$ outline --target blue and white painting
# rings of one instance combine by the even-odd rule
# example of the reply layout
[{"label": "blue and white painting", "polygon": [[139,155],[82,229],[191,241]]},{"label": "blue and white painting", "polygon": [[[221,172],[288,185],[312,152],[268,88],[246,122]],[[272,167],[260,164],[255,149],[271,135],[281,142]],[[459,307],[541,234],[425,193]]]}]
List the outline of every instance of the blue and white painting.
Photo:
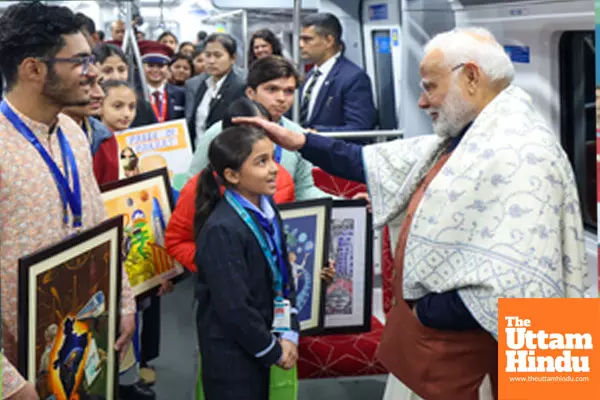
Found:
[{"label": "blue and white painting", "polygon": [[284,219],[284,231],[287,236],[287,248],[289,260],[292,267],[297,294],[296,306],[299,312],[299,320],[302,325],[303,321],[311,320],[313,316],[312,304],[314,289],[313,279],[315,273],[320,274],[320,268],[315,266],[315,237],[317,233],[317,215],[309,215],[300,217]]}]

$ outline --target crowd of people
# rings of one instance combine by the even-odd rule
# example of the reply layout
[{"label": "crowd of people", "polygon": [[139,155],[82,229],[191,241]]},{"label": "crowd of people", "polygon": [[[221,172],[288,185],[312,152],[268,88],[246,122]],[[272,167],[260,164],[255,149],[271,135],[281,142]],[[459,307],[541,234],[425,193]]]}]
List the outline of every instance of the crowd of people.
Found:
[{"label": "crowd of people", "polygon": [[[7,144],[13,140],[19,150],[10,173],[3,168],[3,190],[8,193],[16,189],[13,185],[26,181],[32,168],[39,169],[44,183],[2,199],[2,250],[4,352],[3,365],[4,398],[19,399],[37,398],[36,392],[43,384],[43,376],[35,386],[27,383],[17,370],[17,333],[16,300],[18,291],[15,264],[20,257],[97,224],[106,217],[97,187],[119,179],[119,161],[126,158],[126,177],[142,171],[135,155],[119,149],[115,134],[127,129],[186,118],[195,158],[189,169],[189,181],[182,191],[166,233],[167,249],[172,256],[192,271],[196,271],[196,236],[194,229],[203,185],[198,185],[202,171],[207,171],[209,143],[231,124],[232,117],[259,115],[298,131],[304,129],[286,117],[293,104],[295,90],[302,85],[303,77],[291,62],[282,56],[282,46],[274,33],[264,28],[252,34],[249,52],[250,68],[246,71],[234,66],[238,53],[236,39],[225,33],[199,34],[197,43],[181,42],[172,32],[165,32],[155,41],[137,37],[144,71],[137,71],[121,48],[125,33],[124,21],[113,22],[110,40],[102,40],[92,20],[83,14],[74,14],[67,9],[33,2],[11,6],[1,18],[4,31],[0,37],[0,51],[4,58],[1,68],[6,84],[2,130]],[[120,372],[120,397],[124,399],[151,399],[155,397],[151,387],[157,375],[148,363],[158,356],[160,324],[160,296],[174,289],[169,280],[163,283],[157,296],[137,301],[132,296],[125,272],[123,278],[121,335],[117,343],[124,355],[137,326],[140,332],[141,349],[136,366]],[[311,174],[312,166],[297,153],[280,148],[275,159],[274,187],[263,194],[272,195],[277,203],[329,196],[315,187]],[[81,225],[61,225],[58,219],[60,204],[56,195],[72,189],[53,186],[52,164],[62,168],[58,158],[62,153],[61,134],[66,136],[75,156],[81,188]],[[304,40],[309,62],[331,68],[342,55],[340,51],[341,25],[333,15],[321,15],[306,26],[314,35]],[[30,212],[28,219],[36,222],[25,230],[11,211],[33,201],[34,193],[41,194],[48,206],[40,216]],[[290,330],[285,336],[285,355],[278,345],[274,354],[282,356],[280,365],[292,366],[299,336]],[[331,124],[356,124],[357,105],[349,101],[349,106],[334,104],[337,115]],[[36,147],[23,140],[22,128],[44,137],[40,142],[50,159],[40,158]],[[330,94],[343,93],[351,101],[354,88],[341,81]],[[145,99],[140,81],[131,71],[143,74],[150,96]],[[369,79],[363,71],[346,60],[354,74],[358,70],[370,89]],[[335,270],[332,264],[324,269],[323,279],[331,280]],[[373,108],[371,93],[362,103]],[[374,125],[371,121],[355,129],[371,129]],[[309,89],[303,102],[308,105],[313,90]],[[202,358],[206,362],[214,362],[207,351]],[[13,115],[26,126],[16,123],[7,115]],[[42,34],[48,26],[53,27],[50,34]],[[207,382],[204,389],[210,393],[211,384]]]},{"label": "crowd of people", "polygon": [[[119,149],[115,133],[132,128],[185,118],[194,154],[166,232],[166,250],[194,275],[198,340],[200,395],[209,400],[267,400],[275,368],[293,381],[298,354],[299,330],[294,268],[287,254],[278,204],[329,196],[316,187],[311,172],[314,164],[337,176],[368,184],[375,226],[390,226],[395,245],[394,306],[388,316],[378,356],[393,375],[388,386],[395,398],[472,398],[475,392],[497,393],[497,298],[516,295],[505,281],[520,282],[518,292],[526,297],[583,297],[586,268],[581,217],[573,172],[557,140],[533,106],[528,95],[513,85],[514,67],[490,32],[479,29],[456,30],[438,35],[425,47],[419,106],[432,117],[434,135],[371,145],[351,138],[345,141],[327,138],[319,132],[371,130],[377,127],[371,81],[365,71],[345,57],[341,23],[333,14],[313,14],[303,19],[300,43],[303,59],[312,66],[305,78],[284,54],[275,33],[263,28],[252,35],[248,52],[248,71],[237,68],[238,44],[226,33],[199,34],[198,43],[182,42],[170,31],[151,41],[137,34],[148,98],[121,48],[126,24],[117,20],[112,26],[111,39],[104,41],[90,19],[67,8],[26,1],[9,7],[0,18],[0,68],[7,85],[0,111],[0,263],[2,283],[3,399],[39,399],[40,383],[30,383],[18,372],[18,259],[107,219],[98,185],[119,180],[119,159],[127,159],[126,173],[144,172],[134,153]],[[121,399],[155,399],[152,387],[157,378],[150,364],[159,354],[160,297],[175,288],[165,280],[156,296],[135,301],[127,275],[123,272],[119,335],[115,347],[124,358],[137,331],[140,349],[135,366],[122,369],[118,380]],[[299,124],[288,118],[297,88],[301,92]],[[335,264],[329,261],[321,277],[328,284],[335,275]]]}]

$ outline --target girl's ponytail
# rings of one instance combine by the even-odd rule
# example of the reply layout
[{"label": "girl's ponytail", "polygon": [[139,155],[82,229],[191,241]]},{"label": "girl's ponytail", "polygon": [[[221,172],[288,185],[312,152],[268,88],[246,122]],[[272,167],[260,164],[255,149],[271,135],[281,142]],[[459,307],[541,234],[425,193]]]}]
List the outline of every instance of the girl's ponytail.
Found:
[{"label": "girl's ponytail", "polygon": [[203,226],[221,198],[219,185],[216,179],[214,169],[210,166],[201,172],[198,180],[195,203],[195,207],[196,211],[194,221],[194,237],[197,238]]}]

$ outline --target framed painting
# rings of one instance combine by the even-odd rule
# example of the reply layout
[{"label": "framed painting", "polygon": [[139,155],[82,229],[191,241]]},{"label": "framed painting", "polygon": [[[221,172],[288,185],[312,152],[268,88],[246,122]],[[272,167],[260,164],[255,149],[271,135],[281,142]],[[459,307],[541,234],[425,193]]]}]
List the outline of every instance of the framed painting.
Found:
[{"label": "framed painting", "polygon": [[167,168],[169,180],[173,189],[177,192],[181,190],[187,181],[187,171],[193,155],[192,146],[185,119],[181,119],[130,129],[116,133],[120,157],[120,179],[125,178],[162,168]]},{"label": "framed painting", "polygon": [[109,216],[123,215],[125,248],[124,269],[128,275],[134,296],[148,295],[157,290],[164,280],[178,281],[184,271],[183,267],[165,252],[165,233],[173,208],[172,192],[166,168],[162,168],[129,178],[103,185],[101,190],[105,206]]},{"label": "framed painting", "polygon": [[329,231],[332,201],[330,198],[278,205],[283,223],[283,230],[286,235],[288,256],[292,268],[297,291],[296,306],[302,334],[309,335],[318,333],[323,329],[325,305],[324,299],[325,289],[321,279],[322,268],[328,263]]},{"label": "framed painting", "polygon": [[329,253],[329,259],[336,260],[336,276],[330,285],[326,288],[324,334],[344,334],[369,332],[371,328],[373,269],[373,234],[371,214],[367,210],[367,202],[363,200],[335,200],[332,207],[331,218]]},{"label": "framed painting", "polygon": [[122,216],[107,220],[96,227],[69,238],[65,241],[25,257],[19,260],[19,369],[22,375],[35,386],[41,399],[68,400],[72,398],[106,400],[117,400],[119,357],[114,347],[119,330],[119,305],[121,294],[121,278]]}]

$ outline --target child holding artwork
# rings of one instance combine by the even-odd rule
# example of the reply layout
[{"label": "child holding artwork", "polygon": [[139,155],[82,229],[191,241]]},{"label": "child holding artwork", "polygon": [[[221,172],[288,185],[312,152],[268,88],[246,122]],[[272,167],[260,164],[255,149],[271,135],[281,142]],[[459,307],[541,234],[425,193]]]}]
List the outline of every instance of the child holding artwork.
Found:
[{"label": "child holding artwork", "polygon": [[94,159],[94,168],[99,185],[109,182],[119,180],[119,152],[118,143],[113,132],[123,131],[129,128],[136,115],[136,110],[137,98],[134,90],[128,82],[124,81],[109,80],[103,83],[103,87],[105,95],[101,110],[101,118],[103,123],[113,134],[111,140],[104,142],[105,144],[98,149],[97,155]]},{"label": "child holding artwork", "polygon": [[[137,171],[137,156],[131,148],[127,148],[120,152],[114,133],[128,129],[135,118],[138,99],[132,86],[126,81],[110,80],[103,83],[105,97],[102,105],[101,114],[102,121],[113,134],[113,141],[110,148],[106,147],[102,166],[104,182],[99,180],[99,184],[119,179],[119,159],[125,159],[126,177],[136,175],[131,171]],[[138,348],[136,352],[136,357],[141,367],[139,374],[144,382],[151,385],[156,381],[156,374],[146,363],[158,355],[160,328],[160,309],[158,297],[146,297],[138,302],[138,311],[143,320]],[[146,387],[137,385],[124,392],[131,396],[126,398],[151,398],[147,395],[151,392]],[[172,282],[167,280],[163,282],[158,292],[158,296],[171,292],[173,288]]]},{"label": "child holding artwork", "polygon": [[[278,168],[274,158],[274,146],[262,130],[247,126],[235,126],[226,129],[211,142],[208,153],[210,166],[201,173],[197,190],[195,224],[197,277],[196,292],[198,303],[196,320],[200,347],[203,394],[206,400],[268,400],[272,373],[270,367],[275,365],[284,370],[290,370],[295,366],[298,356],[299,323],[295,303],[296,294],[290,265],[288,260],[280,216],[271,197],[275,193]],[[226,188],[223,198],[218,187],[223,183]]]}]

